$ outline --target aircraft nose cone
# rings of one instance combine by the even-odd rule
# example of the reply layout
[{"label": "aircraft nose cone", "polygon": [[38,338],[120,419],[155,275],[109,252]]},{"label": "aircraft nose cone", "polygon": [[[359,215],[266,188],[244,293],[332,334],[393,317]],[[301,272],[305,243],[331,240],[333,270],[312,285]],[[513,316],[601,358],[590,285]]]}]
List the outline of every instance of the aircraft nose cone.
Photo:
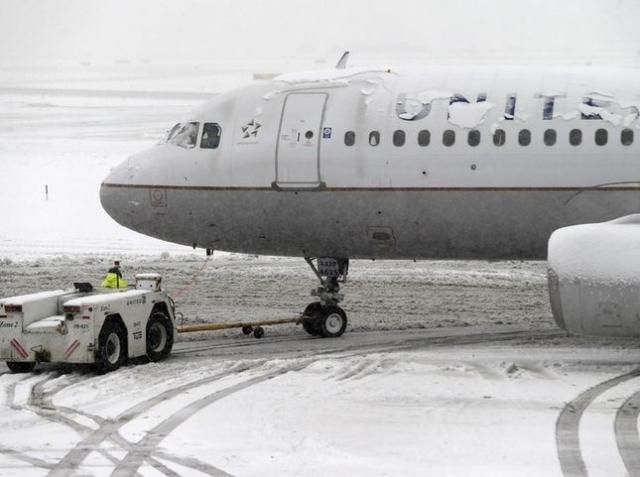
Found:
[{"label": "aircraft nose cone", "polygon": [[100,188],[100,198],[101,204],[106,213],[110,216],[117,222],[125,226],[129,225],[127,220],[130,215],[129,184],[130,186],[129,163],[128,159],[122,163],[111,171],[111,172],[103,181]]}]

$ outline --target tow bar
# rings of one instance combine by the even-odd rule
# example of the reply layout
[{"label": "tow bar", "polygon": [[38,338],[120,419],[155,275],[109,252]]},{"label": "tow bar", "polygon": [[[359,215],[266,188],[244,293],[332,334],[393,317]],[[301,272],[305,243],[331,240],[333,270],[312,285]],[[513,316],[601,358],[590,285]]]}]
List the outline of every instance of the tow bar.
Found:
[{"label": "tow bar", "polygon": [[[303,323],[303,316],[298,316],[300,317],[274,320],[266,320],[250,322],[216,323],[208,323],[189,325],[184,325],[177,328],[178,333],[202,332],[207,331],[216,331],[230,329],[242,329],[243,334],[247,335],[252,334],[255,338],[259,339],[263,337],[265,333],[263,326],[271,326],[290,323],[299,324]],[[177,313],[177,318],[183,318],[181,314]]]}]

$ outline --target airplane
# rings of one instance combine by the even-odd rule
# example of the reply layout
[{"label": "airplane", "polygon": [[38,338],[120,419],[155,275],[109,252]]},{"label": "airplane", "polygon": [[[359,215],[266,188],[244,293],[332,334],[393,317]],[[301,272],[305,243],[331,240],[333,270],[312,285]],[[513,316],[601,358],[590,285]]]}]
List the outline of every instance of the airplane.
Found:
[{"label": "airplane", "polygon": [[[113,219],[125,227],[159,239],[205,249],[263,255],[298,256],[306,260],[321,283],[314,293],[319,299],[304,310],[304,329],[313,336],[338,337],[345,331],[348,317],[340,305],[351,259],[543,259],[550,255],[549,282],[554,319],[562,328],[579,334],[640,336],[640,316],[630,304],[637,288],[606,287],[603,283],[612,274],[596,270],[582,283],[576,266],[553,267],[558,257],[583,255],[588,249],[579,229],[563,235],[557,229],[619,218],[640,212],[640,138],[635,136],[640,124],[640,73],[634,68],[583,66],[454,66],[349,68],[346,53],[335,69],[284,74],[218,95],[176,124],[160,144],[132,156],[113,169],[100,188],[101,205]],[[617,231],[599,236],[600,243],[615,242]]]}]

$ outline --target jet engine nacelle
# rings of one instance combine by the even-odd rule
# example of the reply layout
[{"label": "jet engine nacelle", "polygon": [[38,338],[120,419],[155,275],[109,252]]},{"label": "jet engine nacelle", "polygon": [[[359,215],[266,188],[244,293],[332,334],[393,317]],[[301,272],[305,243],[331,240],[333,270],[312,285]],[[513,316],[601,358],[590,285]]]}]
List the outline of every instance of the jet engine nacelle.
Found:
[{"label": "jet engine nacelle", "polygon": [[548,274],[551,305],[555,321],[563,329],[578,334],[609,336],[640,337],[640,213],[605,223],[578,225],[560,229],[553,233],[548,243]]}]

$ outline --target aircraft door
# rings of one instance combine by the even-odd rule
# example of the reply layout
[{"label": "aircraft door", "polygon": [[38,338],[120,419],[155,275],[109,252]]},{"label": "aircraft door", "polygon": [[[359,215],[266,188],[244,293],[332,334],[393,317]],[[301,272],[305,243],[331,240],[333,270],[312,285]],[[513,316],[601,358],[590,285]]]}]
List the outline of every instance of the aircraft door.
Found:
[{"label": "aircraft door", "polygon": [[321,131],[328,93],[291,93],[286,97],[283,109],[278,138],[276,153],[276,180],[273,186],[277,189],[317,189],[322,187],[320,180],[320,155]]}]

